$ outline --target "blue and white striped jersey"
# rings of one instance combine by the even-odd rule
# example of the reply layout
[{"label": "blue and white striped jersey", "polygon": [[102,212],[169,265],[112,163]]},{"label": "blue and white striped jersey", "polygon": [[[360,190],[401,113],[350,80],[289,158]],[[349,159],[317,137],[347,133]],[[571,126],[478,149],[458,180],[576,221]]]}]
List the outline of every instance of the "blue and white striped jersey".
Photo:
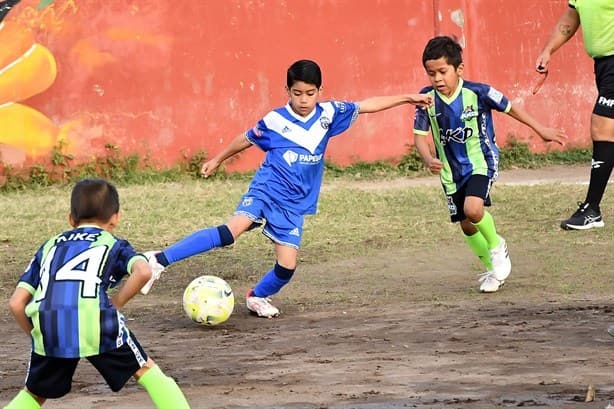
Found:
[{"label": "blue and white striped jersey", "polygon": [[311,114],[306,117],[298,116],[288,104],[269,113],[245,134],[247,139],[266,153],[265,160],[257,171],[249,188],[249,194],[274,203],[296,214],[316,214],[324,167],[324,155],[329,139],[349,128],[359,115],[359,104],[351,102],[328,101],[317,104]]}]

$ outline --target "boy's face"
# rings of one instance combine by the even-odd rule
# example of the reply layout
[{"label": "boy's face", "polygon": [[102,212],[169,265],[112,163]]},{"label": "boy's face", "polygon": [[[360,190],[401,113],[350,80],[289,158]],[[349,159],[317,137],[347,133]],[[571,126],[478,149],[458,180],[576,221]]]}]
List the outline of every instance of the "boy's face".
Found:
[{"label": "boy's face", "polygon": [[319,96],[321,90],[317,88],[315,84],[311,84],[300,81],[296,81],[287,91],[290,98],[290,103],[294,112],[299,115],[304,117],[308,115],[313,111]]},{"label": "boy's face", "polygon": [[442,57],[436,60],[429,60],[425,61],[425,70],[433,87],[440,93],[448,97],[452,96],[456,90],[464,67],[463,63],[460,64],[458,68],[456,68],[448,63],[445,57]]}]

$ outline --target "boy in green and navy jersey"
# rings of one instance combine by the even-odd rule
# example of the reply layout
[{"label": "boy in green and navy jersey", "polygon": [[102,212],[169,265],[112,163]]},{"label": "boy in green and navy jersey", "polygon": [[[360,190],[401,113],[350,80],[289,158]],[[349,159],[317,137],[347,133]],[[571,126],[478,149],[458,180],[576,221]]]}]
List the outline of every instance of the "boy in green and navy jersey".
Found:
[{"label": "boy in green and navy jersey", "polygon": [[[461,77],[463,70],[462,47],[449,37],[441,36],[430,39],[423,53],[423,65],[432,84],[419,92],[433,96],[433,105],[426,110],[416,110],[414,126],[415,145],[427,168],[440,176],[452,222],[459,222],[465,238],[472,250],[484,264],[486,271],[480,278],[480,292],[495,292],[503,285],[511,270],[511,264],[505,240],[497,233],[492,215],[483,208],[491,204],[489,195],[490,189],[498,174],[499,152],[496,142],[492,118],[492,110],[503,112],[530,127],[546,141],[554,141],[562,144],[566,136],[560,131],[543,126],[522,109],[514,105],[499,91],[489,85],[467,81]],[[426,137],[431,130],[437,156],[432,155]]]},{"label": "boy in green and navy jersey", "polygon": [[[37,252],[21,277],[9,304],[11,310],[21,328],[32,337],[32,349],[25,387],[4,409],[22,409],[39,408],[47,398],[58,398],[70,392],[73,374],[81,358],[86,358],[99,371],[113,391],[119,391],[132,375],[145,388],[158,408],[189,408],[188,403],[174,380],[164,375],[157,365],[146,354],[135,337],[125,325],[125,317],[117,310],[134,296],[151,277],[151,268],[144,255],[138,254],[128,242],[112,235],[112,231],[119,221],[119,198],[116,188],[106,180],[86,179],[77,183],[72,192],[69,220],[73,228],[46,241]],[[117,286],[125,275],[129,275],[124,285],[110,298],[106,289]]]}]

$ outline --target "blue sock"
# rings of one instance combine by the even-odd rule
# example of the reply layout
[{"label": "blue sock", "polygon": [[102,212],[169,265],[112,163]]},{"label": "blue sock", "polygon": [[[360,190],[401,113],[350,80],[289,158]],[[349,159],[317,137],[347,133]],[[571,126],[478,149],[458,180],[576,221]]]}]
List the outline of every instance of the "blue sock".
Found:
[{"label": "blue sock", "polygon": [[295,270],[296,269],[288,269],[283,267],[276,263],[274,268],[265,274],[253,290],[253,295],[262,298],[270,296],[275,294],[281,290],[281,288],[289,282]]},{"label": "blue sock", "polygon": [[225,246],[234,243],[234,239],[230,231],[226,225],[222,225],[216,227],[205,229],[195,232],[169,247],[164,250],[156,256],[157,260],[162,264],[166,266],[173,263],[197,254],[205,252],[213,248]]}]

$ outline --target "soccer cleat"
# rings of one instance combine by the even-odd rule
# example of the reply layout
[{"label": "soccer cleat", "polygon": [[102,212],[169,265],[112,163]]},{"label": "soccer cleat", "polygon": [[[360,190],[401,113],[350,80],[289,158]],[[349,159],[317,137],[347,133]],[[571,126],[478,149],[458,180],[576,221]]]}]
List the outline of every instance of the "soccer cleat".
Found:
[{"label": "soccer cleat", "polygon": [[260,317],[271,318],[278,316],[280,312],[276,307],[271,304],[270,298],[266,297],[264,298],[253,296],[253,289],[250,289],[247,294],[246,299],[246,305],[248,310],[256,314]]},{"label": "soccer cleat", "polygon": [[614,325],[613,325],[609,327],[608,330],[609,335],[613,336],[614,338]]},{"label": "soccer cleat", "polygon": [[511,262],[506,242],[503,238],[499,236],[500,241],[499,245],[490,251],[490,255],[491,259],[493,276],[497,281],[503,282],[509,275],[511,271]]},{"label": "soccer cleat", "polygon": [[480,289],[479,287],[480,292],[490,293],[498,291],[504,284],[506,280],[501,280],[497,279],[495,274],[493,270],[488,270],[480,275],[479,279],[480,285]]},{"label": "soccer cleat", "polygon": [[161,275],[165,268],[165,267],[160,264],[157,260],[155,256],[160,251],[149,251],[142,254],[147,258],[152,270],[152,276],[148,282],[142,287],[140,291],[142,295],[147,295],[151,289],[155,281],[159,279]]},{"label": "soccer cleat", "polygon": [[584,230],[596,227],[603,227],[604,223],[600,212],[590,207],[589,203],[584,203],[578,202],[578,209],[569,219],[562,221],[560,225],[562,229],[569,230]]}]

